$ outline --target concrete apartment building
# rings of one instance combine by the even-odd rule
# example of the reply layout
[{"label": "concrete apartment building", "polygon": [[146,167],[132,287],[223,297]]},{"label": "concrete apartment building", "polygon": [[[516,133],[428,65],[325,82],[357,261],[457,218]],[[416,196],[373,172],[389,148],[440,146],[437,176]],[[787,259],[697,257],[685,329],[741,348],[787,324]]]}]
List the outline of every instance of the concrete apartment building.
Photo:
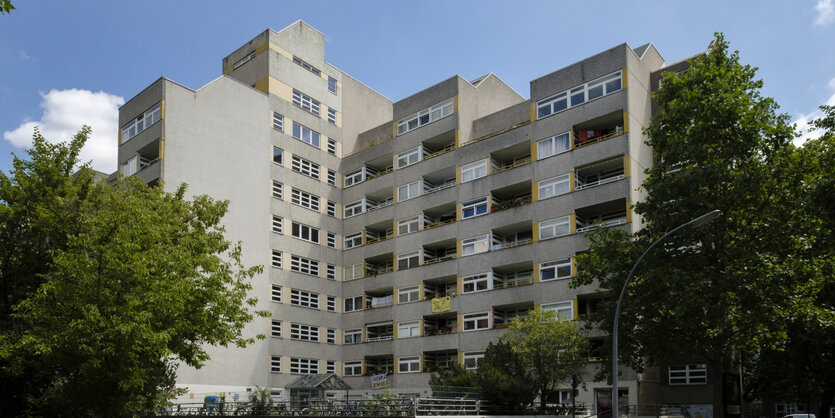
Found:
[{"label": "concrete apartment building", "polygon": [[[223,76],[194,91],[162,77],[120,108],[120,174],[138,176],[149,184],[163,181],[167,191],[185,182],[191,195],[205,194],[232,202],[224,220],[229,240],[242,242],[245,265],[266,266],[252,284],[261,309],[270,310],[272,318],[255,320],[246,331],[269,336],[247,348],[211,348],[211,361],[202,369],[179,368],[179,383],[188,387],[194,400],[209,392],[242,393],[255,385],[268,386],[283,398],[310,396],[287,388],[302,375],[335,373],[353,388],[347,396],[369,395],[381,384],[397,393],[427,395],[430,372],[455,362],[474,369],[488,342],[497,340],[510,320],[537,306],[556,311],[560,317],[581,322],[599,299],[594,288],[569,288],[570,277],[576,273],[572,257],[588,246],[582,232],[600,226],[634,231],[642,225],[630,207],[642,197],[638,188],[653,157],[642,133],[652,113],[650,89],[665,61],[650,43],[635,49],[623,44],[531,81],[529,99],[523,98],[492,73],[471,81],[455,76],[395,103],[324,61],[324,35],[300,20],[280,31],[266,30],[223,60]],[[641,374],[622,369],[621,388],[628,403],[700,403],[717,378],[699,364],[682,364]],[[591,382],[591,372],[577,401],[602,406],[610,391],[606,382]],[[601,346],[603,332],[591,335],[593,347]],[[554,395],[555,402],[567,398],[567,390]],[[598,365],[591,352],[589,371]]]}]

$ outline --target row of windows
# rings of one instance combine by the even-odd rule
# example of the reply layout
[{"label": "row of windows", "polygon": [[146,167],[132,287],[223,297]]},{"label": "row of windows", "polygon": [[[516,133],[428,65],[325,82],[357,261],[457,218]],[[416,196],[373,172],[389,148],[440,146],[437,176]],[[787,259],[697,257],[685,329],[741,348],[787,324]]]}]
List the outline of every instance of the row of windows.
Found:
[{"label": "row of windows", "polygon": [[[296,289],[291,289],[291,305],[319,309],[319,294]],[[273,302],[282,303],[282,286],[273,284],[271,287],[271,299]],[[327,311],[332,312],[336,312],[336,297],[332,296],[326,296],[326,303]]]},{"label": "row of windows", "polygon": [[161,119],[161,107],[160,103],[157,103],[141,115],[124,126],[121,131],[121,139],[122,143],[126,142],[134,137],[138,134],[157,122]]},{"label": "row of windows", "polygon": [[[292,136],[296,139],[318,148],[320,143],[320,133],[296,122],[293,122]],[[284,132],[284,116],[273,111],[273,129]],[[327,138],[327,150],[329,154],[336,155],[336,140],[332,138]],[[336,110],[328,108],[328,122],[335,125],[336,123]],[[318,102],[314,101],[317,106],[310,108],[315,110],[318,116]],[[300,100],[300,104],[305,103]]]},{"label": "row of windows", "polygon": [[541,100],[537,102],[537,119],[540,119],[595,99],[611,94],[620,90],[622,86],[622,71],[616,72],[571,89],[561,92],[557,94]]},{"label": "row of windows", "polygon": [[[321,198],[314,194],[306,192],[300,189],[292,188],[291,195],[291,202],[296,205],[317,212],[319,212]],[[273,181],[272,186],[272,196],[277,199],[283,200],[283,184],[277,181]],[[336,203],[332,201],[326,201],[326,212],[328,216],[336,217]]]},{"label": "row of windows", "polygon": [[[291,339],[303,341],[320,342],[319,336],[320,332],[319,327],[310,325],[291,323]],[[271,337],[282,338],[282,324],[280,320],[272,320],[271,327]],[[335,345],[336,341],[335,337],[336,333],[335,329],[328,328],[325,333],[326,337],[326,343]]]},{"label": "row of windows", "polygon": [[425,125],[436,121],[444,117],[451,115],[453,111],[453,99],[448,99],[448,100],[418,112],[398,121],[397,126],[398,136]]}]

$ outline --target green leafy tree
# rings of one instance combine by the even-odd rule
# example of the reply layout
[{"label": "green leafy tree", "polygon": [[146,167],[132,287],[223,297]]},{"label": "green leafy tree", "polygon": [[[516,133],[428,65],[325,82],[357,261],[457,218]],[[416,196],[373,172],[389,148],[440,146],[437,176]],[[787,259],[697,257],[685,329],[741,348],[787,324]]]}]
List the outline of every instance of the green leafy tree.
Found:
[{"label": "green leafy tree", "polygon": [[[764,348],[776,348],[787,339],[788,317],[813,308],[816,285],[809,286],[809,274],[798,274],[809,268],[804,233],[808,227],[796,208],[806,174],[792,164],[797,152],[790,142],[796,134],[786,115],[777,113],[777,103],[760,95],[762,81],[755,79],[756,69],[740,63],[738,52],[730,52],[722,35],[718,33],[707,53],[690,61],[687,72],[665,74],[662,88],[653,96],[660,110],[646,130],[655,161],[642,185],[647,197],[634,206],[646,226],[633,235],[621,231],[600,229],[590,233],[590,252],[577,257],[579,274],[573,285],[597,285],[609,298],[590,319],[599,329],[612,329],[614,304],[628,274],[639,254],[660,236],[691,219],[718,208],[725,215],[703,227],[684,229],[670,237],[642,262],[629,286],[620,320],[619,350],[622,361],[639,370],[647,363],[662,364],[696,355],[721,370],[738,369],[741,356],[752,356]],[[720,399],[721,385],[716,385],[716,399]]]},{"label": "green leafy tree", "polygon": [[172,195],[130,179],[112,186],[96,181],[91,169],[85,165],[72,174],[90,130],[86,126],[69,143],[49,144],[36,129],[28,160],[15,158],[10,177],[0,171],[0,361],[0,395],[5,413],[13,415],[75,415],[126,416],[159,408],[172,393],[177,361],[199,368],[208,358],[204,345],[247,345],[253,339],[241,337],[243,328],[253,317],[255,300],[248,297],[249,280],[262,269],[242,267],[240,246],[232,246],[224,237],[220,221],[227,209],[227,202],[217,202],[203,195],[186,201],[184,185]]},{"label": "green leafy tree", "polygon": [[11,0],[0,0],[0,14],[7,14],[11,12],[11,10],[13,10],[16,8],[12,5]]},{"label": "green leafy tree", "polygon": [[547,395],[560,385],[567,382],[572,375],[582,375],[587,364],[588,342],[586,335],[573,322],[557,320],[555,312],[537,308],[529,312],[529,316],[511,322],[508,330],[499,338],[509,345],[513,353],[518,354],[519,361],[529,377],[531,386],[539,397],[540,409],[545,409]]},{"label": "green leafy tree", "polygon": [[517,413],[522,411],[533,402],[538,393],[528,369],[523,362],[520,354],[516,353],[508,342],[501,340],[496,343],[490,343],[485,351],[485,356],[478,363],[478,368],[475,374],[476,385],[480,390],[482,398],[490,401],[489,408],[493,409],[493,413]]},{"label": "green leafy tree", "polygon": [[454,397],[460,398],[472,394],[478,386],[475,373],[468,372],[464,367],[454,362],[451,366],[441,368],[431,375],[429,381],[430,388],[432,389],[433,396]]}]

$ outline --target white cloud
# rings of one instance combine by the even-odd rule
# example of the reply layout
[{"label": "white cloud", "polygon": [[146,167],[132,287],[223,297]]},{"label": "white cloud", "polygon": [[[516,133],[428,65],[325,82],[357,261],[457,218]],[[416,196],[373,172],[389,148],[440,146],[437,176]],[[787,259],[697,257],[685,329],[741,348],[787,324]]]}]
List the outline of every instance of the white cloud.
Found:
[{"label": "white cloud", "polygon": [[835,1],[831,0],[818,0],[815,6],[815,10],[818,14],[814,22],[815,25],[825,25],[835,20]]},{"label": "white cloud", "polygon": [[33,58],[24,51],[19,51],[19,58],[22,60],[29,60]]},{"label": "white cloud", "polygon": [[92,168],[109,174],[116,170],[118,126],[118,107],[124,103],[124,98],[101,91],[95,92],[80,89],[52,90],[45,94],[41,93],[42,99],[41,106],[44,111],[39,121],[26,121],[17,128],[3,133],[3,137],[12,144],[21,149],[31,147],[33,130],[36,126],[47,140],[55,142],[67,141],[81,129],[82,125],[89,125],[93,131],[80,155],[81,162],[92,161]]},{"label": "white cloud", "polygon": [[[823,134],[822,130],[809,131],[811,121],[823,117],[823,113],[818,109],[816,109],[809,113],[799,115],[793,122],[801,132],[801,136],[795,139],[793,143],[798,146],[803,144],[810,139],[814,139],[819,137]],[[835,106],[835,93],[832,93],[824,104],[831,106]],[[835,90],[835,77],[829,81],[828,85],[831,90]]]}]

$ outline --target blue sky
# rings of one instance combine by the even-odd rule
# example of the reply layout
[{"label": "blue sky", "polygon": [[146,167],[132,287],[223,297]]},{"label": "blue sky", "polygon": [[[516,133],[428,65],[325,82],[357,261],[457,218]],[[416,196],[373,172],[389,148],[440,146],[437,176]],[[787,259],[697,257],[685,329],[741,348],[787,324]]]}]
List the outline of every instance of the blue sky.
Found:
[{"label": "blue sky", "polygon": [[94,135],[82,157],[92,161],[97,170],[115,171],[117,107],[162,75],[195,90],[221,74],[221,59],[269,27],[278,30],[301,18],[326,35],[326,60],[395,101],[457,74],[469,80],[492,71],[525,97],[529,96],[529,81],[626,41],[633,48],[651,41],[670,64],[704,50],[716,31],[724,32],[733,49],[739,49],[743,62],[760,68],[758,75],[765,83],[763,93],[774,98],[801,128],[822,103],[835,104],[835,0],[759,1],[404,1],[227,1],[147,0],[140,2],[104,1],[12,0],[17,9],[0,17],[0,170],[9,173],[12,151],[22,156],[36,124],[50,140],[66,140],[85,123],[93,126]]}]

